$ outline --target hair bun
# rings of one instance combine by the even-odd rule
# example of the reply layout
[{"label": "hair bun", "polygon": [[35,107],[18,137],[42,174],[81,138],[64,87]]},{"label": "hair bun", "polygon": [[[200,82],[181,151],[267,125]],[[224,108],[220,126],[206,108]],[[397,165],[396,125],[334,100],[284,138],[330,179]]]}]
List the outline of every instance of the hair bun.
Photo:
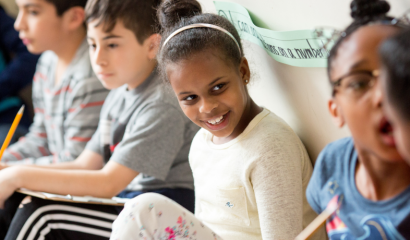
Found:
[{"label": "hair bun", "polygon": [[356,20],[371,18],[375,16],[385,15],[390,9],[390,7],[389,3],[383,0],[353,0],[350,7],[351,7],[351,16]]},{"label": "hair bun", "polygon": [[170,28],[174,26],[179,23],[182,18],[189,18],[202,13],[202,9],[200,3],[195,0],[164,0],[160,6],[158,10],[158,17],[160,25],[163,29]]}]

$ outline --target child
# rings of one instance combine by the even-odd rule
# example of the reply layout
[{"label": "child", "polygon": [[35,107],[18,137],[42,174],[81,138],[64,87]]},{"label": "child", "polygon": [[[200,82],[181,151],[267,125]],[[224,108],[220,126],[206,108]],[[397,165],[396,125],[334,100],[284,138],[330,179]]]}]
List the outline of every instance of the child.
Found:
[{"label": "child", "polygon": [[398,150],[410,165],[410,68],[410,26],[408,30],[386,41],[382,46],[380,50],[382,64],[381,71],[381,81],[385,98],[383,98],[383,104],[386,115],[393,127],[393,132],[396,142]]},{"label": "child", "polygon": [[329,79],[333,88],[333,95],[328,104],[330,113],[339,127],[348,124],[352,137],[345,138],[329,144],[321,153],[318,158],[307,191],[307,197],[310,204],[317,213],[323,212],[334,197],[339,200],[340,208],[327,222],[326,226],[329,238],[333,240],[340,239],[410,239],[409,217],[410,211],[410,168],[398,153],[391,132],[391,126],[384,116],[381,101],[381,95],[377,87],[379,60],[377,52],[378,47],[384,40],[400,31],[396,21],[386,15],[389,9],[388,2],[377,0],[354,0],[351,5],[354,22],[347,28],[331,50],[328,62]]},{"label": "child", "polygon": [[250,78],[249,67],[241,46],[238,32],[228,20],[214,14],[201,14],[201,7],[196,0],[166,0],[161,5],[158,12],[163,31],[162,43],[159,57],[160,69],[169,81],[185,114],[195,123],[202,128],[197,134],[192,144],[189,158],[195,181],[196,200],[195,209],[195,216],[176,203],[156,194],[145,194],[130,201],[115,222],[111,239],[133,239],[135,235],[145,239],[239,239],[293,239],[316,216],[309,207],[303,193],[311,176],[312,167],[305,149],[298,137],[284,121],[271,112],[256,105],[249,95],[247,88]]},{"label": "child", "polygon": [[7,15],[0,5],[0,146],[6,137],[8,132],[15,117],[24,100],[28,100],[26,106],[23,116],[17,129],[13,137],[12,143],[14,142],[20,137],[25,135],[28,131],[29,126],[32,122],[32,117],[33,111],[31,107],[27,106],[28,103],[31,103],[30,94],[26,94],[26,92],[30,93],[34,73],[37,61],[39,56],[29,53],[23,43],[19,38],[18,33],[13,27],[14,19]]},{"label": "child", "polygon": [[[23,187],[30,189],[60,194],[85,195],[110,198],[116,195],[125,198],[131,198],[145,192],[154,192],[165,195],[192,211],[194,207],[194,196],[192,175],[188,161],[188,154],[191,142],[198,128],[185,117],[171,91],[162,87],[162,81],[157,72],[155,59],[160,39],[157,29],[156,9],[160,0],[92,0],[87,3],[86,14],[91,62],[95,72],[106,87],[112,90],[104,103],[98,129],[82,153],[74,162],[57,164],[41,167],[13,166],[0,171],[0,204],[9,197],[15,189]],[[33,198],[31,202],[18,209],[11,223],[5,240],[24,239],[28,236],[38,236],[50,239],[107,239],[111,233],[111,224],[122,208],[104,205],[76,204],[49,201]],[[13,203],[14,195],[6,201],[6,206]],[[0,224],[0,231],[5,228]]]},{"label": "child", "polygon": [[16,0],[19,9],[19,13],[14,26],[19,31],[20,37],[30,52],[37,54],[44,52],[38,62],[33,84],[33,102],[35,111],[34,122],[31,126],[28,134],[18,142],[10,146],[1,158],[1,162],[8,164],[38,164],[43,165],[58,162],[66,162],[75,160],[84,149],[86,144],[97,128],[100,110],[108,92],[102,85],[92,71],[88,51],[86,39],[86,30],[83,23],[86,0]]}]

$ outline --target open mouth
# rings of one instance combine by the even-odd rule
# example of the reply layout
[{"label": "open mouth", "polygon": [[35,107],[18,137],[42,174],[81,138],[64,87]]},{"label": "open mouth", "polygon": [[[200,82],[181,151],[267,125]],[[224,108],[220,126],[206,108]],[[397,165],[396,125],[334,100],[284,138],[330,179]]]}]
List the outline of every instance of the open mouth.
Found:
[{"label": "open mouth", "polygon": [[387,120],[385,123],[384,122],[380,129],[380,132],[383,134],[392,135],[393,133],[393,129],[391,125]]},{"label": "open mouth", "polygon": [[226,126],[228,121],[229,115],[230,112],[227,113],[221,116],[205,121],[204,121],[207,126],[212,130],[219,130],[225,127]]},{"label": "open mouth", "polygon": [[395,142],[393,134],[393,128],[386,118],[383,118],[380,123],[379,131],[381,135],[382,139],[382,140],[386,145],[391,146],[395,146]]},{"label": "open mouth", "polygon": [[217,118],[206,121],[210,124],[215,125],[221,124],[220,123],[224,120],[224,116],[226,115],[223,115]]}]

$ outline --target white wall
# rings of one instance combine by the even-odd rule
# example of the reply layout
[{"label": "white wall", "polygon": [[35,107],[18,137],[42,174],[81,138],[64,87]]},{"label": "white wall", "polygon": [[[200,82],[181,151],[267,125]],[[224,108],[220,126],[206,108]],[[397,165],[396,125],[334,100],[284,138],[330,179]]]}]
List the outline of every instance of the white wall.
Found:
[{"label": "white wall", "polygon": [[[245,53],[249,60],[254,74],[251,80],[250,91],[252,96],[257,103],[271,110],[284,119],[298,134],[304,143],[313,161],[323,147],[329,142],[348,135],[348,131],[344,129],[340,130],[335,128],[327,111],[327,100],[330,96],[330,89],[327,81],[325,68],[298,68],[276,62],[258,46],[244,41]],[[281,31],[311,29],[318,26],[329,26],[341,29],[348,25],[351,21],[349,8],[350,0],[288,0],[284,1],[272,0],[223,0],[239,3],[250,11],[252,16],[257,18],[261,26],[272,30]],[[410,8],[410,0],[388,0],[392,7],[391,14],[396,17]],[[216,12],[212,0],[199,0],[206,12]],[[15,14],[16,10],[12,0],[0,0],[0,3],[6,6],[8,11]]]},{"label": "white wall", "polygon": [[[336,129],[327,111],[327,101],[330,96],[330,87],[327,81],[325,68],[302,68],[289,66],[275,61],[260,47],[252,43],[244,42],[245,53],[250,62],[254,75],[253,82],[250,87],[250,91],[253,98],[258,104],[268,108],[284,119],[299,135],[306,147],[313,161],[326,144],[349,134],[347,129]],[[350,0],[288,0],[284,1],[266,0],[223,0],[239,3],[250,11],[252,17],[258,17],[259,26],[273,30],[280,31],[311,29],[318,26],[328,26],[342,29],[351,23],[350,10]],[[390,12],[392,16],[398,16],[410,8],[410,0],[388,0],[392,8]],[[205,11],[215,12],[213,1],[209,0],[199,0]]]}]

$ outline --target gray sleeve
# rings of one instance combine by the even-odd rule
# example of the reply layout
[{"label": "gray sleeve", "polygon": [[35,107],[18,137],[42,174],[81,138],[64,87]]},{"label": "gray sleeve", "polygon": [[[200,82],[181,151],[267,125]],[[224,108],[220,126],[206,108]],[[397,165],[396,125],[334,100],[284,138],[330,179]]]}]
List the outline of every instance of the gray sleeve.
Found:
[{"label": "gray sleeve", "polygon": [[126,131],[122,140],[115,149],[110,160],[117,162],[136,171],[156,178],[161,180],[165,180],[173,162],[184,143],[185,121],[185,117],[181,110],[169,104],[161,103],[157,103],[146,106],[133,121],[128,123]]},{"label": "gray sleeve", "polygon": [[100,144],[100,126],[99,124],[97,129],[91,138],[88,142],[85,148],[86,149],[99,154],[103,156],[102,148]]},{"label": "gray sleeve", "polygon": [[113,98],[113,92],[111,91],[106,98],[102,107],[99,117],[99,121],[97,129],[92,136],[85,147],[85,149],[86,149],[104,156],[104,154],[102,146],[100,142],[101,142],[101,123],[106,120],[109,111],[106,104],[107,103],[111,102]]},{"label": "gray sleeve", "polygon": [[[41,82],[40,84],[39,81],[34,81],[33,86],[33,101],[35,113],[34,120],[27,134],[17,142],[9,146],[9,148],[5,151],[3,157],[2,155],[1,161],[10,164],[15,162],[19,162],[25,159],[34,158],[28,161],[27,163],[35,163],[34,159],[42,157],[51,155],[48,145],[48,141],[47,134],[44,124],[45,119],[44,112],[44,105],[40,96],[39,98],[39,94],[42,94]],[[25,164],[26,162],[20,162]]]}]

